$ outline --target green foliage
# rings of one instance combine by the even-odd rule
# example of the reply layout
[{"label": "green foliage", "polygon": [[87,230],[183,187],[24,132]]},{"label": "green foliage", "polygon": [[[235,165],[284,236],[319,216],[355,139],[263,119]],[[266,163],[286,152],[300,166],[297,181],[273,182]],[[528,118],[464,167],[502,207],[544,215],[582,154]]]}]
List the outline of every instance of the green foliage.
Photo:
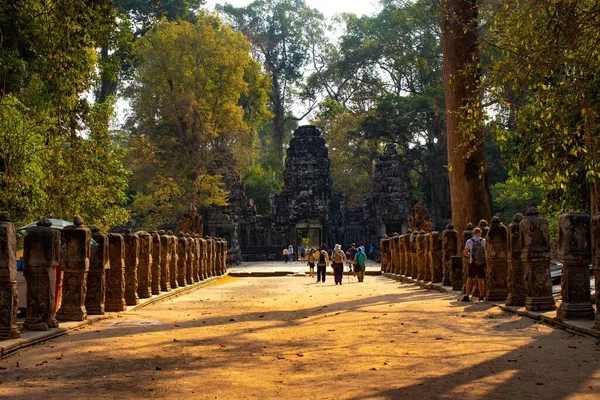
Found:
[{"label": "green foliage", "polygon": [[0,55],[0,66],[4,71],[0,88],[0,156],[2,163],[0,170],[0,207],[11,212],[17,224],[32,222],[47,213],[69,220],[76,214],[80,214],[88,224],[95,223],[104,227],[126,221],[127,213],[122,207],[125,197],[127,173],[121,163],[122,154],[114,144],[106,122],[111,118],[113,107],[112,98],[101,106],[90,105],[84,96],[96,82],[96,50],[103,32],[112,25],[112,6],[110,1],[32,1],[23,2],[0,2],[0,28],[3,34],[3,43]]},{"label": "green foliage", "polygon": [[243,33],[251,43],[254,56],[261,61],[264,69],[269,75],[271,84],[270,99],[270,108],[274,115],[272,130],[272,142],[279,164],[283,166],[283,150],[286,136],[290,134],[288,121],[302,120],[292,115],[291,108],[303,80],[303,76],[309,62],[314,59],[315,42],[325,40],[322,28],[323,17],[318,11],[307,6],[304,0],[256,0],[245,7],[235,7],[230,4],[218,5],[217,8],[233,26],[237,30]]},{"label": "green foliage", "polygon": [[199,13],[195,23],[160,21],[138,42],[145,62],[139,68],[130,91],[133,112],[128,124],[130,135],[130,164],[134,173],[131,186],[136,193],[132,209],[137,219],[150,229],[160,223],[172,220],[192,203],[198,206],[222,206],[227,204],[227,195],[218,171],[219,162],[239,162],[248,168],[254,163],[252,151],[258,128],[269,115],[266,105],[269,81],[249,54],[250,46],[247,40],[215,17]]},{"label": "green foliage", "polygon": [[493,200],[495,215],[498,215],[505,224],[511,223],[513,216],[517,213],[525,214],[527,208],[532,206],[539,207],[542,203],[544,195],[544,190],[530,180],[523,177],[511,177],[504,182],[499,182],[490,186]]},{"label": "green foliage", "polygon": [[283,185],[281,179],[274,170],[265,168],[258,164],[251,167],[244,178],[244,181],[247,197],[254,200],[259,214],[264,215],[270,214],[270,194],[281,191]]},{"label": "green foliage", "polygon": [[532,178],[536,184],[545,187],[547,207],[560,211],[598,210],[598,196],[592,192],[590,208],[590,189],[597,186],[600,168],[597,153],[600,130],[596,121],[600,108],[598,85],[600,48],[596,45],[600,30],[600,5],[595,1],[528,1],[520,0],[497,2],[482,11],[489,17],[488,43],[493,44],[485,48],[490,63],[484,65],[486,90],[490,98],[497,103],[492,124],[504,154],[508,156],[510,169],[515,173],[523,170],[534,171]]}]

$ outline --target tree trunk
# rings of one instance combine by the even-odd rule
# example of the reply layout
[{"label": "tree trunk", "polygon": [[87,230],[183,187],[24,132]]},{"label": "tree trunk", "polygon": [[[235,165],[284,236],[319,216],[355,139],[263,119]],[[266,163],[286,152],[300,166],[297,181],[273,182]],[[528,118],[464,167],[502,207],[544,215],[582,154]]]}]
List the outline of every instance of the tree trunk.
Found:
[{"label": "tree trunk", "polygon": [[476,0],[442,0],[442,40],[444,85],[446,104],[446,121],[451,204],[452,208],[452,220],[458,231],[462,231],[469,222],[478,223],[480,219],[490,219],[492,215],[492,206],[487,177],[481,117],[480,94],[479,88],[480,74],[479,66],[480,58],[477,30],[478,13]]},{"label": "tree trunk", "polygon": [[274,118],[273,121],[273,145],[275,146],[275,150],[277,154],[277,159],[282,167],[284,161],[283,148],[283,144],[285,129],[285,109],[280,86],[276,76],[271,72],[272,89],[271,100],[273,107]]},{"label": "tree trunk", "polygon": [[[115,96],[117,89],[117,79],[109,78],[108,73],[101,70],[100,73],[101,77],[100,88],[97,93],[96,100],[99,103],[103,103],[110,96]],[[101,62],[104,61],[110,57],[108,50],[108,47],[104,46],[101,49],[101,55],[100,53]]]}]

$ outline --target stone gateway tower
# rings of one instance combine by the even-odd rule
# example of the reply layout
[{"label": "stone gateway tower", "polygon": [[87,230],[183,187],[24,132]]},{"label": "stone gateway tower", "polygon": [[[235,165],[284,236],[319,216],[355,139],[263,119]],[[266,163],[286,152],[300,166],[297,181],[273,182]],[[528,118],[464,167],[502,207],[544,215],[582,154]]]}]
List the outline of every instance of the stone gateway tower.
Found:
[{"label": "stone gateway tower", "polygon": [[322,243],[332,243],[338,235],[343,216],[342,212],[343,202],[340,196],[334,195],[329,156],[325,141],[318,129],[312,126],[302,126],[295,131],[288,148],[284,174],[284,186],[282,192],[272,196],[272,218],[275,230],[282,236],[287,238],[286,242],[297,247],[301,244],[307,244],[316,247]]}]

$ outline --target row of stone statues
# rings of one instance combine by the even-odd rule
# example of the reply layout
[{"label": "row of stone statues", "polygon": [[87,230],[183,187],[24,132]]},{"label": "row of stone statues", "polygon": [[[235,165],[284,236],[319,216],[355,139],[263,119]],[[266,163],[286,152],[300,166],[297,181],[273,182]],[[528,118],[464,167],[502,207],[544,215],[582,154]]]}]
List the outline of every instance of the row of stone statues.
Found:
[{"label": "row of stone statues", "polygon": [[[485,220],[479,224],[486,242],[485,249],[486,263],[485,299],[492,301],[504,301],[511,306],[522,306],[531,311],[543,311],[556,309],[550,274],[550,241],[547,221],[534,206],[527,210],[526,215],[516,214],[508,226],[503,225],[498,217],[493,218],[489,227]],[[405,276],[417,280],[451,286],[455,290],[463,290],[469,259],[461,254],[467,240],[473,236],[473,224],[468,224],[459,241],[458,233],[450,223],[444,232],[411,231],[403,235],[395,234],[391,237],[384,236],[381,241],[382,272]],[[561,295],[562,299],[556,315],[562,319],[596,319],[595,328],[600,330],[600,296],[596,296],[596,315],[592,305],[590,291],[590,263],[595,277],[595,292],[600,293],[600,213],[592,217],[582,213],[569,213],[559,216],[558,249],[558,258],[562,265]]]},{"label": "row of stone statues", "polygon": [[[83,321],[90,315],[100,315],[106,312],[124,311],[128,305],[137,305],[140,298],[146,298],[226,273],[227,241],[217,238],[202,238],[196,234],[185,234],[173,235],[171,231],[145,232],[127,232],[123,235],[115,233],[105,234],[93,226],[89,228],[83,224],[83,220],[77,216],[72,225],[60,230],[53,228],[49,219],[39,220],[36,226],[29,229],[24,240],[24,274],[27,284],[27,314],[23,328],[30,330],[45,330],[58,327],[58,321]],[[14,226],[7,213],[0,213],[0,339],[20,337],[17,321],[18,301],[16,259],[16,235]],[[56,302],[61,296],[56,295],[56,289],[62,290],[62,301],[59,309]]]}]

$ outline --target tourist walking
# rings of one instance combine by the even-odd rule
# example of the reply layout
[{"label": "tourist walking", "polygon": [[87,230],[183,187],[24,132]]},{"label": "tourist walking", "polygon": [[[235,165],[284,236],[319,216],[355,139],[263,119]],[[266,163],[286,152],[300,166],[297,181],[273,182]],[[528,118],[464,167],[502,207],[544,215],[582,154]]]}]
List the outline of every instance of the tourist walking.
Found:
[{"label": "tourist walking", "polygon": [[294,249],[292,245],[289,245],[288,250],[288,251],[290,262],[294,261]]},{"label": "tourist walking", "polygon": [[284,248],[282,253],[285,263],[287,263],[289,259],[289,252],[287,248]]},{"label": "tourist walking", "polygon": [[355,257],[358,250],[357,251],[356,244],[352,242],[351,248],[349,248],[346,252],[346,258],[349,270],[355,275],[356,275],[354,271]]},{"label": "tourist walking", "polygon": [[300,259],[301,261],[305,261],[305,259],[307,248],[303,245],[302,245],[299,250],[300,254]]},{"label": "tourist walking", "polygon": [[486,268],[485,249],[485,239],[482,238],[482,232],[481,228],[477,227],[473,230],[473,237],[466,242],[463,255],[469,257],[468,269],[466,287],[466,294],[460,301],[467,302],[471,301],[469,297],[473,288],[474,280],[477,280],[480,295],[479,300],[484,300],[483,296],[485,287]]},{"label": "tourist walking", "polygon": [[332,257],[333,261],[334,279],[336,285],[342,285],[343,278],[344,264],[346,257],[345,253],[341,250],[341,245],[337,244],[336,243],[333,253]]},{"label": "tourist walking", "polygon": [[329,263],[329,256],[324,246],[322,246],[320,250],[315,253],[315,257],[317,261],[317,283],[321,281],[324,283],[326,279],[326,268]]},{"label": "tourist walking", "polygon": [[313,248],[309,250],[307,257],[309,269],[309,273],[311,278],[315,277],[314,276],[315,270],[315,254],[316,250]]},{"label": "tourist walking", "polygon": [[356,264],[355,270],[357,273],[358,282],[364,282],[364,278],[366,269],[366,263],[367,257],[365,252],[364,251],[364,246],[363,248],[362,246],[358,248],[355,259],[355,266]]}]

